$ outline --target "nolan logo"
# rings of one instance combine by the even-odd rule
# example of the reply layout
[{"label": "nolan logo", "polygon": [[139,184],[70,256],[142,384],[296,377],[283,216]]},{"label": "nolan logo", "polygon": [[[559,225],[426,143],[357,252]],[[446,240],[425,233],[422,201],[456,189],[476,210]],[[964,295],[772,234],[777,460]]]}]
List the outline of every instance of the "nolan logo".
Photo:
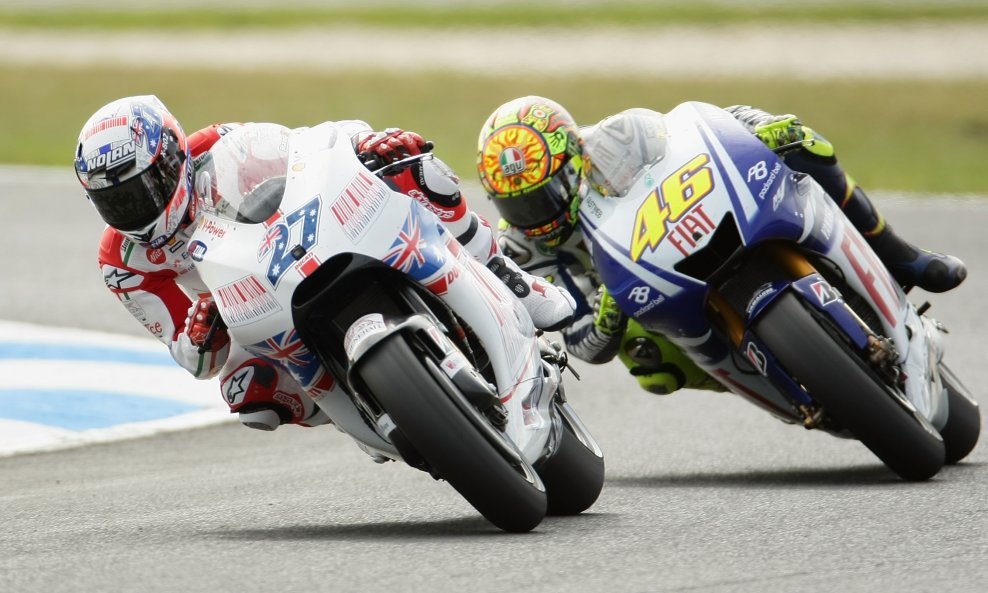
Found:
[{"label": "nolan logo", "polygon": [[197,262],[201,262],[203,259],[207,250],[206,244],[199,240],[191,241],[188,251],[192,259]]},{"label": "nolan logo", "polygon": [[509,147],[500,153],[499,162],[500,166],[505,176],[510,176],[522,173],[525,169],[525,161],[524,154],[518,149],[514,147]]},{"label": "nolan logo", "polygon": [[86,160],[87,171],[91,173],[101,170],[111,171],[123,168],[124,165],[130,165],[136,162],[135,143],[131,141],[113,146],[107,145],[100,149],[100,154]]}]

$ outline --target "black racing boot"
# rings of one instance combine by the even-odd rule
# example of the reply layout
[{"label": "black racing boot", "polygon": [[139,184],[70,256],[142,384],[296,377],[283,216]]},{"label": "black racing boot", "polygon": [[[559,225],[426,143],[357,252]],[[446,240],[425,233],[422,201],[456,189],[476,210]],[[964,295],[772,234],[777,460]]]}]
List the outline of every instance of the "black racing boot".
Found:
[{"label": "black racing boot", "polygon": [[840,207],[850,221],[864,236],[897,281],[906,288],[916,286],[931,292],[945,292],[959,285],[967,276],[966,266],[958,258],[917,248],[900,238],[887,224],[863,190],[847,175],[838,162],[832,144],[792,115],[774,115],[749,106],[733,106],[726,109],[770,148],[803,141],[801,149],[789,151],[783,157],[787,165],[793,169],[811,175]]},{"label": "black racing boot", "polygon": [[877,210],[863,190],[845,175],[849,191],[840,206],[854,226],[859,230],[899,284],[905,288],[918,287],[930,292],[946,292],[957,286],[966,278],[967,270],[963,262],[955,257],[918,248],[901,238],[891,227]]},{"label": "black racing boot", "polygon": [[965,264],[956,257],[917,248],[900,238],[889,225],[885,224],[877,234],[865,238],[899,284],[908,287],[916,286],[930,292],[938,293],[948,291],[956,287],[966,278],[967,272]]}]

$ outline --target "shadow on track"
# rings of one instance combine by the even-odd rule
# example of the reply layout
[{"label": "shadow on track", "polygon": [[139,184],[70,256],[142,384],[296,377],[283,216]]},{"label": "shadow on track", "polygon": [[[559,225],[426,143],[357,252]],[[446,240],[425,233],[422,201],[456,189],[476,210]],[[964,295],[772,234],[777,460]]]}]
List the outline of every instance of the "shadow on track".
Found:
[{"label": "shadow on track", "polygon": [[[919,486],[923,485],[904,482],[883,465],[876,464],[866,466],[766,470],[702,473],[684,473],[653,476],[608,476],[607,485],[618,486],[653,488],[694,488],[699,487],[722,488],[752,488],[775,487],[800,488],[834,488],[886,486],[890,485]],[[940,482],[986,465],[979,462],[944,467],[931,481]]]},{"label": "shadow on track", "polygon": [[593,524],[614,519],[612,514],[588,512],[577,516],[547,517],[540,526],[530,533],[519,534],[504,532],[493,526],[481,517],[465,517],[447,520],[414,522],[376,522],[318,525],[310,524],[267,528],[211,530],[197,535],[224,540],[265,541],[381,541],[390,540],[419,541],[433,539],[447,541],[452,538],[535,537],[546,534],[546,527],[556,527],[578,521]]},{"label": "shadow on track", "polygon": [[208,536],[214,536],[220,539],[294,541],[336,540],[347,541],[374,540],[401,540],[446,539],[452,537],[489,537],[499,535],[510,535],[496,528],[481,517],[466,517],[456,519],[422,522],[369,522],[365,523],[317,525],[311,524],[267,528],[219,530],[204,533]]}]

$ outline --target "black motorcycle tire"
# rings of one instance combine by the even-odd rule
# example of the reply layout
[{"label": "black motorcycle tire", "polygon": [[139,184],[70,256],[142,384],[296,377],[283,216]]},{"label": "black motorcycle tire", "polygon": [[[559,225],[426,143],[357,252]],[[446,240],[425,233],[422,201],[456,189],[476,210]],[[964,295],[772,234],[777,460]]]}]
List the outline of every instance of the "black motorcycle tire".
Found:
[{"label": "black motorcycle tire", "polygon": [[552,454],[534,466],[546,487],[549,515],[575,515],[581,513],[593,505],[599,496],[604,483],[604,464],[603,455],[600,449],[584,427],[578,425],[572,420],[566,403],[556,403],[561,423],[559,434],[559,441]]},{"label": "black motorcycle tire", "polygon": [[902,479],[917,481],[929,479],[939,471],[945,462],[945,447],[939,434],[903,406],[880,380],[866,369],[865,363],[821,326],[792,293],[780,297],[756,323],[753,329],[782,366],[823,408],[826,414],[848,430]]},{"label": "black motorcycle tire", "polygon": [[389,415],[404,438],[426,462],[434,473],[454,487],[470,504],[495,526],[508,532],[527,532],[536,527],[547,513],[546,493],[526,478],[457,405],[446,391],[452,384],[443,386],[425,365],[436,365],[426,356],[419,357],[400,334],[395,334],[366,354],[359,371],[360,377],[374,398]]},{"label": "black motorcycle tire", "polygon": [[946,425],[940,430],[945,446],[947,464],[955,464],[968,455],[974,448],[979,438],[981,426],[981,419],[979,407],[959,378],[942,362],[939,367],[941,379],[948,392],[948,419]]}]

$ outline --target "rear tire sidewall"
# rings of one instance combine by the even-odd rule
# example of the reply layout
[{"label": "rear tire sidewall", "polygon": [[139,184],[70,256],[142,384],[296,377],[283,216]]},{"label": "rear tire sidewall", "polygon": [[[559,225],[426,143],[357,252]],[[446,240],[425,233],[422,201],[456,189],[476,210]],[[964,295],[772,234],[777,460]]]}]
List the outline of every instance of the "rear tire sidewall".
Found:
[{"label": "rear tire sidewall", "polygon": [[946,453],[946,464],[955,464],[967,456],[975,447],[979,438],[982,421],[978,404],[972,399],[958,377],[945,365],[941,363],[941,379],[948,393],[948,421],[940,432],[944,440]]},{"label": "rear tire sidewall", "polygon": [[580,440],[575,431],[580,429],[572,426],[563,412],[558,410],[560,419],[559,440],[555,452],[535,466],[546,488],[549,515],[573,515],[581,513],[593,505],[599,496],[604,483],[604,461],[598,447],[596,451]]}]

